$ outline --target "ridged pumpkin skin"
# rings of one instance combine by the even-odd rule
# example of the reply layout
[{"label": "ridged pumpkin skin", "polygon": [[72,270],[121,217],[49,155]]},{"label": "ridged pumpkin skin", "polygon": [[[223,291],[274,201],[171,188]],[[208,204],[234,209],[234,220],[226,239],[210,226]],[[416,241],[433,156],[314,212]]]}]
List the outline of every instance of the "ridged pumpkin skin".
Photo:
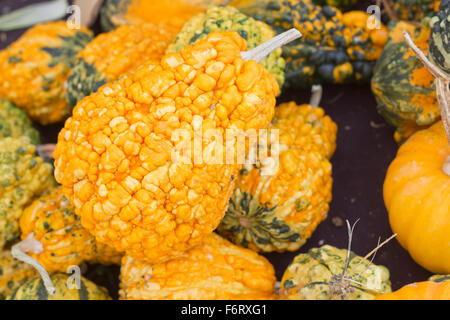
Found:
[{"label": "ridged pumpkin skin", "polygon": [[412,36],[416,45],[424,52],[428,52],[428,40],[431,29],[427,26],[417,27],[411,23],[400,21],[394,21],[389,24],[389,37],[382,54],[375,67],[372,82],[372,90],[378,104],[378,112],[385,118],[388,123],[396,128],[394,139],[399,143],[403,142],[416,131],[427,127],[437,121],[440,117],[436,94],[436,91],[433,86],[434,78],[417,58],[404,40],[402,32],[406,31]]},{"label": "ridged pumpkin skin", "polygon": [[293,102],[279,105],[276,109],[275,116],[269,128],[269,138],[271,130],[278,130],[280,151],[278,167],[266,173],[263,165],[260,161],[257,165],[246,165],[241,169],[225,216],[218,228],[219,233],[239,245],[266,252],[275,251],[294,251],[304,244],[320,222],[326,218],[331,198],[332,179],[329,159],[335,150],[337,126],[329,117],[324,115],[323,109],[304,105],[298,106]]},{"label": "ridged pumpkin skin", "polygon": [[[203,238],[215,229],[224,215],[239,167],[237,163],[226,164],[225,158],[219,159],[222,164],[202,163],[191,154],[181,153],[186,159],[172,159],[175,149],[183,145],[183,141],[171,140],[176,129],[185,129],[184,142],[192,142],[202,129],[214,128],[225,135],[225,129],[242,130],[266,128],[274,115],[275,98],[279,90],[276,80],[263,66],[253,60],[245,62],[239,53],[246,50],[246,42],[236,32],[213,32],[208,37],[182,49],[179,53],[169,53],[163,57],[160,64],[146,64],[134,74],[102,87],[97,92],[79,102],[59,135],[55,153],[55,177],[62,185],[64,193],[70,196],[83,225],[101,242],[111,245],[119,251],[125,251],[136,259],[158,262],[200,243]],[[204,150],[211,142],[206,134],[201,141]]]},{"label": "ridged pumpkin skin", "polygon": [[439,5],[440,1],[434,0],[387,0],[387,2],[397,19],[401,20],[416,21],[421,21],[423,18],[432,16],[436,12]]},{"label": "ridged pumpkin skin", "polygon": [[400,148],[395,159],[390,165],[386,175],[383,192],[385,205],[389,213],[389,219],[392,230],[398,234],[397,238],[400,243],[410,254],[415,261],[425,268],[435,273],[444,274],[450,273],[450,177],[443,172],[443,165],[450,154],[450,150],[442,122],[440,121],[429,128],[418,132],[409,138]]},{"label": "ridged pumpkin skin", "polygon": [[69,266],[78,265],[85,261],[93,263],[100,262],[107,264],[115,263],[120,265],[121,255],[113,249],[104,244],[98,243],[88,230],[83,228],[80,221],[80,217],[76,215],[72,206],[68,198],[62,194],[60,188],[56,188],[50,195],[37,199],[28,207],[23,212],[20,218],[21,239],[26,239],[32,231],[35,239],[41,242],[44,250],[40,254],[28,253],[28,254],[38,260],[48,272],[55,271],[65,272]]},{"label": "ridged pumpkin skin", "polygon": [[450,300],[450,276],[434,276],[429,279],[429,281],[418,282],[409,284],[394,292],[381,295],[377,296],[375,300]]},{"label": "ridged pumpkin skin", "polygon": [[126,300],[153,300],[157,299],[198,300],[249,300],[274,299],[275,274],[272,265],[263,257],[252,251],[234,245],[213,233],[205,238],[202,244],[188,250],[179,257],[163,263],[152,265],[137,261],[128,256],[123,257],[121,273],[121,285],[120,298]]},{"label": "ridged pumpkin skin", "polygon": [[368,82],[371,76],[374,63],[381,53],[387,36],[387,28],[382,24],[380,29],[368,30],[367,25],[368,15],[361,11],[352,11],[344,14],[336,8],[327,6],[323,7],[316,5],[310,0],[264,0],[260,1],[248,0],[232,0],[229,5],[235,7],[245,14],[267,23],[278,33],[282,32],[294,27],[302,33],[302,37],[294,42],[283,47],[283,56],[286,61],[286,87],[308,87],[316,83],[361,83]]},{"label": "ridged pumpkin skin", "polygon": [[[260,21],[257,21],[241,13],[235,8],[228,6],[210,6],[206,11],[191,18],[183,27],[172,44],[167,48],[167,52],[176,52],[199,39],[205,39],[210,32],[217,31],[234,31],[238,32],[240,36],[246,40],[248,49],[251,49],[271,39],[276,35],[270,26]],[[280,88],[283,87],[285,62],[281,56],[282,50],[279,48],[273,52],[260,63],[277,79]]]},{"label": "ridged pumpkin skin", "polygon": [[29,279],[35,277],[37,274],[36,270],[30,265],[22,262],[13,258],[9,250],[0,251],[0,300],[4,300],[7,296],[23,283]]},{"label": "ridged pumpkin skin", "polygon": [[44,124],[54,123],[62,120],[69,115],[71,110],[66,101],[65,83],[68,79],[70,70],[77,54],[92,39],[92,33],[86,28],[75,30],[69,28],[64,21],[39,24],[29,29],[16,41],[4,50],[0,51],[0,98],[5,98],[24,110],[34,120]]},{"label": "ridged pumpkin skin", "polygon": [[431,32],[429,44],[430,45],[429,56],[430,60],[437,66],[445,73],[450,76],[450,1],[446,0],[441,1],[438,14],[430,20]]},{"label": "ridged pumpkin skin", "polygon": [[75,106],[81,99],[90,94],[97,91],[99,87],[106,83],[117,79],[126,73],[134,71],[145,62],[154,59],[158,60],[162,57],[167,47],[175,37],[179,29],[171,26],[159,26],[146,23],[134,25],[124,25],[111,32],[100,34],[85,47],[77,56],[76,62],[68,80],[68,101],[71,106]]},{"label": "ridged pumpkin skin", "polygon": [[43,162],[42,158],[35,156],[36,146],[31,144],[28,137],[13,138],[9,137],[5,138],[0,138],[0,249],[7,242],[14,240],[19,237],[19,218],[24,208],[31,203],[34,199],[53,187],[55,183],[52,173],[52,166],[48,163]]},{"label": "ridged pumpkin skin", "polygon": [[[75,280],[69,279],[69,275],[59,273],[51,274],[51,279],[56,290],[56,295],[49,295],[46,290],[43,281],[39,276],[29,280],[23,284],[8,296],[7,300],[111,300],[106,289],[97,285],[81,276],[80,281],[80,287],[78,290],[75,286]],[[68,284],[73,285],[73,288],[69,288]]]},{"label": "ridged pumpkin skin", "polygon": [[24,111],[14,105],[6,99],[0,99],[0,139],[5,137],[9,137],[18,138],[22,136],[26,136],[30,138],[31,143],[36,144],[40,144],[40,136],[38,131],[33,127],[31,122]]},{"label": "ridged pumpkin skin", "polygon": [[343,290],[339,277],[344,270],[348,251],[345,249],[338,249],[329,245],[325,245],[321,247],[311,249],[306,253],[297,255],[287,268],[281,280],[280,299],[297,300],[373,300],[377,294],[376,291],[383,293],[391,292],[389,273],[388,269],[383,266],[373,264],[368,260],[356,255],[352,252],[350,256],[350,261],[347,269],[345,273],[346,277],[358,282],[359,284],[345,280]]}]

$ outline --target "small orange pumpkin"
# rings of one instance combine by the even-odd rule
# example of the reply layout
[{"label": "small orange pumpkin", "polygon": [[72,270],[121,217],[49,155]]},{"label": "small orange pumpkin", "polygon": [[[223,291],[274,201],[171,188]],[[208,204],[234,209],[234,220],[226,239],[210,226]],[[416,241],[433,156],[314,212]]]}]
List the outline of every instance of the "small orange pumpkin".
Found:
[{"label": "small orange pumpkin", "polygon": [[394,292],[380,295],[376,297],[376,300],[450,300],[450,275],[445,276],[434,276],[429,279],[429,281],[418,282],[409,284]]}]

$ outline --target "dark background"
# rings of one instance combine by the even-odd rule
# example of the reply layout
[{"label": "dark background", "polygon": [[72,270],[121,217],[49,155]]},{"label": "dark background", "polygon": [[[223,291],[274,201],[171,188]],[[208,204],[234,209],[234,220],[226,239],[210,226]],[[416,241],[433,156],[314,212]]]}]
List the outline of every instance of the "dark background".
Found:
[{"label": "dark background", "polygon": [[[333,169],[333,196],[328,217],[316,230],[313,235],[299,251],[291,253],[271,253],[265,255],[276,268],[277,278],[280,279],[285,269],[296,254],[327,243],[340,248],[346,248],[348,243],[347,230],[345,226],[346,218],[352,223],[359,219],[353,238],[352,250],[359,255],[363,256],[376,247],[379,236],[383,240],[392,234],[382,196],[382,187],[387,168],[395,156],[398,147],[393,139],[393,131],[376,112],[376,103],[368,84],[358,86],[354,85],[324,86],[324,93],[321,104],[325,111],[338,125],[337,149],[332,159]],[[390,270],[393,290],[397,289],[406,284],[427,279],[431,274],[415,263],[396,240],[392,241],[379,250],[373,263],[384,265]],[[278,102],[283,102],[293,100],[300,104],[309,102],[310,90],[289,90],[281,95]],[[56,142],[58,132],[64,124],[60,123],[44,127],[38,125],[43,143]],[[31,3],[40,2],[40,0],[0,0],[0,14]],[[22,34],[24,29],[0,34],[0,48],[4,48]],[[364,10],[373,1],[360,1],[358,7]],[[340,227],[331,221],[337,216],[345,223]],[[95,278],[102,274],[103,270],[89,269]],[[103,278],[103,285],[114,280]],[[99,31],[98,21],[92,29]],[[113,274],[117,274],[118,268],[112,270]]]}]

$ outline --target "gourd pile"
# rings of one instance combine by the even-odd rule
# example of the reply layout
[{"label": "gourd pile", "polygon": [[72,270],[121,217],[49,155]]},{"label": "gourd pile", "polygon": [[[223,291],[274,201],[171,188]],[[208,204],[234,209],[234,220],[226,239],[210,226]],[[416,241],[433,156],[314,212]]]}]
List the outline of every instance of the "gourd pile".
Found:
[{"label": "gourd pile", "polygon": [[[98,16],[104,31],[95,35],[89,28],[72,29],[63,21],[38,23],[0,53],[0,299],[23,300],[107,300],[116,295],[121,299],[288,299],[293,300],[450,299],[450,1],[415,1],[412,7],[404,1],[384,1],[391,22],[372,27],[368,13],[351,9],[357,1],[280,0],[184,1],[105,0]],[[327,243],[306,252],[301,249],[328,214],[332,198],[332,157],[336,148],[337,124],[319,107],[323,84],[350,84],[370,83],[381,115],[396,128],[394,139],[402,145],[388,170],[383,191],[390,224],[399,242],[417,263],[437,275],[427,280],[392,292],[389,270],[370,259],[391,237],[364,257],[351,252],[352,228],[348,222],[349,244],[344,250]],[[120,266],[120,290],[112,293],[76,272],[83,272],[87,263]],[[277,281],[273,267],[262,253],[300,251]],[[65,121],[55,146],[42,145],[34,123],[41,126]],[[313,87],[310,102],[276,102],[288,90]],[[238,139],[242,133],[265,132],[256,139]],[[230,148],[235,151],[242,147],[243,155],[223,153]]]}]

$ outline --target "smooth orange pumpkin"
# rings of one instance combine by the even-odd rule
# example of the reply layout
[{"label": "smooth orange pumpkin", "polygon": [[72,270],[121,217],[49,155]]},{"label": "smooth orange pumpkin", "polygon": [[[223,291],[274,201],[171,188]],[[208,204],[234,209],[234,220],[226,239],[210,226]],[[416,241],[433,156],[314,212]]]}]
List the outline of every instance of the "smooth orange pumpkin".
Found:
[{"label": "smooth orange pumpkin", "polygon": [[450,300],[450,276],[434,276],[429,279],[429,281],[418,282],[409,284],[394,292],[380,295],[376,297],[376,300]]}]

